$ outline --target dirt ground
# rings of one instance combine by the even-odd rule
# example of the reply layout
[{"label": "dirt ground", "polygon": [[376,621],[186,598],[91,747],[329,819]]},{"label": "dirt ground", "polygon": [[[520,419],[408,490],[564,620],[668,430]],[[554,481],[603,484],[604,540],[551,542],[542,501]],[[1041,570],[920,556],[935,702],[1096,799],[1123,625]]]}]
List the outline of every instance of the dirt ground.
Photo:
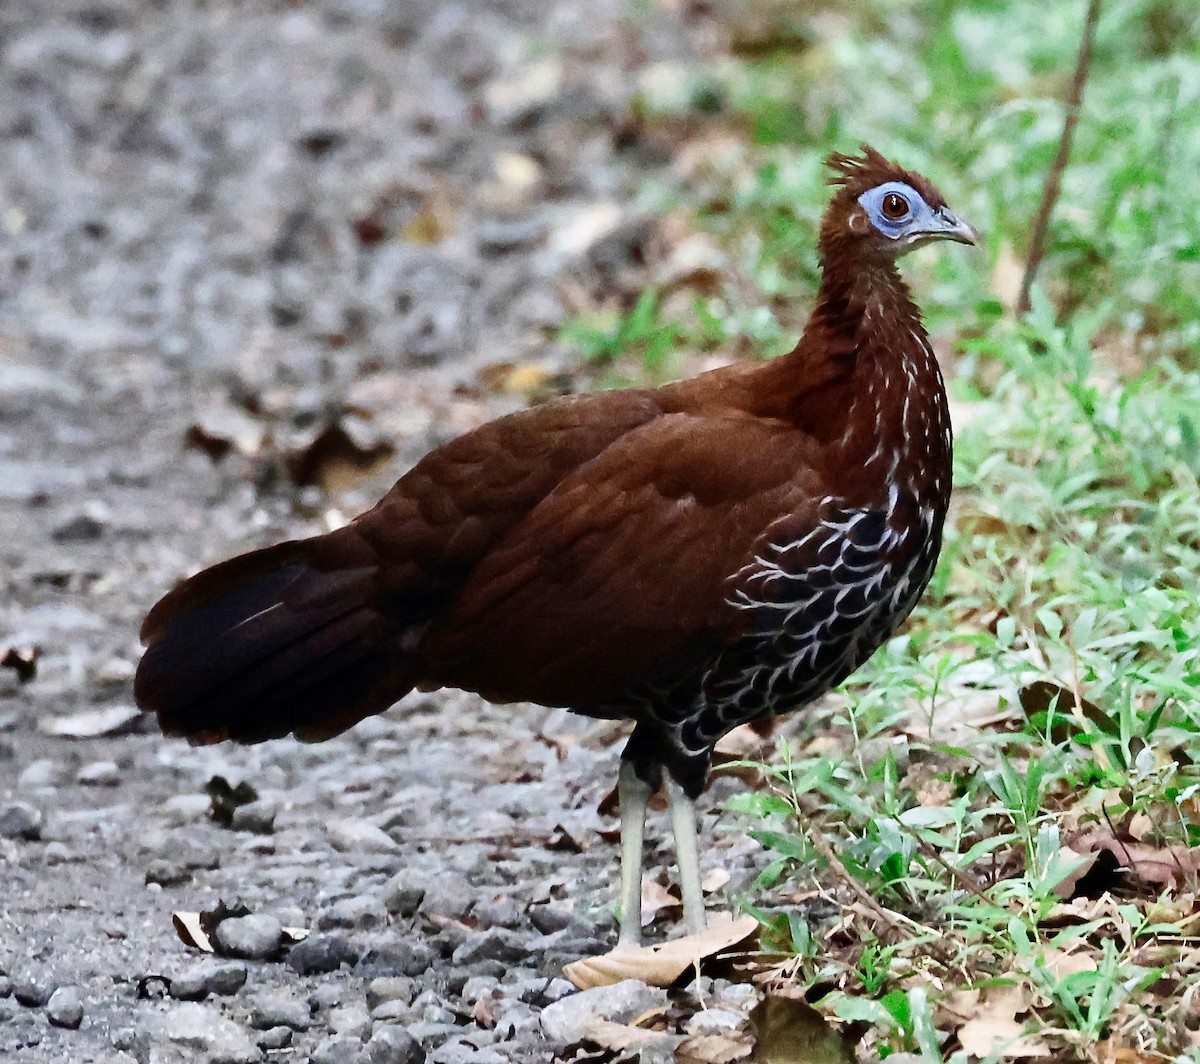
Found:
[{"label": "dirt ground", "polygon": [[[630,91],[656,65],[700,60],[705,34],[664,6],[609,0],[160,0],[4,0],[0,5],[0,744],[0,1059],[32,1063],[261,1060],[489,1062],[549,1060],[572,1036],[547,1034],[541,1011],[571,991],[559,976],[565,962],[612,946],[616,821],[598,808],[615,779],[621,735],[611,727],[532,707],[494,707],[455,692],[415,698],[326,745],[194,748],[161,737],[130,707],[140,617],[163,592],[188,572],[249,547],[326,528],[367,505],[423,451],[543,390],[569,386],[575,370],[554,332],[573,307],[639,267],[650,224],[634,202],[641,180],[661,162],[623,135]],[[210,910],[222,901],[258,916],[226,950],[247,957],[212,961],[178,939],[171,913]],[[704,818],[705,865],[733,876],[717,907],[752,878],[757,847],[712,811]],[[709,980],[706,1003],[730,1014],[749,1006],[742,988]],[[225,824],[212,816],[214,778],[228,783]],[[279,950],[279,925],[310,931],[302,946]],[[670,1059],[670,1040],[642,1050],[643,1059]]]}]

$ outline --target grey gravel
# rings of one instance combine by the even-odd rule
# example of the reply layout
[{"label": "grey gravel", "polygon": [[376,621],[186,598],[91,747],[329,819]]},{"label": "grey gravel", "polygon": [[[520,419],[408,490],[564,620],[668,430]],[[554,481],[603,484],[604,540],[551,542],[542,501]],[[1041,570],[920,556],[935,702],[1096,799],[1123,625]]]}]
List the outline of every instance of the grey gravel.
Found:
[{"label": "grey gravel", "polygon": [[363,895],[337,901],[319,914],[317,920],[317,927],[322,930],[337,929],[371,929],[383,926],[386,922],[388,913],[383,902],[376,898]]},{"label": "grey gravel", "polygon": [[402,869],[393,876],[384,887],[382,900],[388,912],[403,916],[412,916],[417,912],[424,898],[425,893],[433,878],[425,872],[411,869]]},{"label": "grey gravel", "polygon": [[284,1049],[291,1045],[294,1032],[289,1026],[276,1026],[268,1029],[260,1033],[256,1038],[256,1043],[261,1050],[268,1051]]},{"label": "grey gravel", "polygon": [[478,896],[478,892],[465,877],[451,873],[439,876],[429,882],[424,892],[418,911],[427,916],[435,916],[453,920],[460,920],[469,914]]},{"label": "grey gravel", "polygon": [[184,1003],[175,1006],[165,1019],[165,1037],[176,1045],[203,1052],[207,1064],[256,1064],[263,1059],[262,1051],[250,1039],[243,1029],[211,1006],[195,1003]]},{"label": "grey gravel", "polygon": [[368,984],[366,990],[367,1007],[373,1010],[382,1004],[397,1001],[407,1005],[412,1002],[416,994],[416,984],[413,979],[401,976],[387,976],[373,978]]},{"label": "grey gravel", "polygon": [[304,975],[322,974],[334,971],[344,964],[352,964],[357,960],[358,954],[348,939],[338,934],[314,933],[291,948],[287,955],[287,963],[297,974]]},{"label": "grey gravel", "polygon": [[51,995],[46,1005],[46,1012],[49,1022],[57,1027],[68,1029],[78,1029],[84,1017],[83,1003],[79,990],[74,987],[59,987]]},{"label": "grey gravel", "polygon": [[279,920],[267,914],[251,914],[246,916],[226,919],[217,926],[214,937],[218,949],[226,955],[246,959],[267,959],[278,955],[283,941],[283,929]]},{"label": "grey gravel", "polygon": [[579,1041],[585,1036],[588,1024],[598,1019],[620,1022],[631,1020],[650,1009],[664,1006],[667,1002],[667,992],[663,989],[649,986],[640,981],[629,979],[612,985],[586,990],[564,998],[546,1007],[541,1013],[541,1021],[544,1032],[551,1040],[569,1043]]},{"label": "grey gravel", "polygon": [[322,1040],[311,1053],[310,1064],[367,1064],[369,1057],[365,1046],[360,1039],[341,1035],[333,1035]]},{"label": "grey gravel", "polygon": [[333,1033],[365,1041],[369,1038],[372,1026],[372,1021],[367,1009],[360,1006],[346,1006],[330,1010],[327,1020],[328,1026]]},{"label": "grey gravel", "polygon": [[236,994],[246,984],[248,972],[245,964],[238,962],[217,962],[209,961],[192,965],[171,977],[169,995],[179,1000],[200,1001],[211,995],[226,996]]},{"label": "grey gravel", "polygon": [[275,1027],[282,1026],[298,1031],[308,1030],[312,1023],[311,1011],[307,1002],[285,993],[263,993],[255,996],[249,1003],[249,1025],[256,1030],[268,1030]]},{"label": "grey gravel", "polygon": [[277,804],[269,800],[261,799],[238,806],[233,810],[230,826],[235,830],[257,834],[268,835],[274,832],[278,808]]},{"label": "grey gravel", "polygon": [[4,974],[0,972],[0,1000],[7,999],[12,993],[12,984],[10,979]]},{"label": "grey gravel", "polygon": [[506,963],[516,962],[525,958],[530,952],[530,939],[528,935],[505,928],[496,927],[472,936],[454,950],[452,958],[455,964],[472,965],[480,961],[491,960]]},{"label": "grey gravel", "polygon": [[28,971],[11,974],[12,995],[19,1004],[29,1007],[44,1007],[59,986],[53,975],[47,971]]},{"label": "grey gravel", "polygon": [[426,1058],[426,1052],[404,1027],[393,1025],[377,1025],[367,1045],[367,1054],[371,1064],[423,1064]]},{"label": "grey gravel", "polygon": [[76,782],[83,786],[108,787],[117,787],[121,781],[121,775],[120,770],[116,762],[110,760],[91,762],[79,770],[76,776]]},{"label": "grey gravel", "polygon": [[14,839],[35,840],[40,838],[43,821],[43,815],[40,809],[26,802],[13,801],[0,804],[0,837]]}]

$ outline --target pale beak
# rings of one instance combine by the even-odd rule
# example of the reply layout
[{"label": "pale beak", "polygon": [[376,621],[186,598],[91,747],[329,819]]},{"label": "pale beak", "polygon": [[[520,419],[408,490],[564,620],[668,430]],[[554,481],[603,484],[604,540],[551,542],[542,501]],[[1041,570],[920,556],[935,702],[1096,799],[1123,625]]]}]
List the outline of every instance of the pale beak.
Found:
[{"label": "pale beak", "polygon": [[959,219],[947,208],[943,207],[935,212],[933,225],[921,234],[925,239],[944,239],[971,245],[977,245],[980,235],[977,230],[964,220]]}]

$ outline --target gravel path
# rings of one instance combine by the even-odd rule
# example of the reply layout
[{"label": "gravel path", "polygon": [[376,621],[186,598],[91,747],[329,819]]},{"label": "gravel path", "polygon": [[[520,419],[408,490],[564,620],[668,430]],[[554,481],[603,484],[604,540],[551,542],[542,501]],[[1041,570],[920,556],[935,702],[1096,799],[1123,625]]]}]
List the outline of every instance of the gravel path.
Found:
[{"label": "gravel path", "polygon": [[[31,1063],[147,1061],[481,1062],[546,1060],[574,1035],[565,1005],[547,1025],[541,1013],[573,990],[559,977],[564,962],[611,947],[615,819],[599,809],[615,778],[620,730],[533,707],[493,707],[456,692],[416,698],[328,744],[196,749],[160,738],[130,709],[137,626],[147,606],[187,571],[251,546],[318,529],[364,506],[427,448],[524,401],[525,382],[551,389],[570,368],[553,331],[575,303],[637,273],[651,229],[631,198],[651,159],[622,136],[631,86],[653,64],[693,56],[699,33],[664,6],[627,18],[620,0],[294,0],[244,5],[236,0],[2,0],[0,17],[0,580],[0,1058]],[[170,915],[224,904],[250,914],[220,926],[221,958],[206,958],[177,939]],[[705,864],[746,885],[758,856],[755,845],[707,815]],[[589,1003],[588,1010],[628,1018],[660,999],[653,994]],[[746,1011],[745,989],[708,981],[707,1004]],[[670,1039],[643,1051],[643,1059],[670,1059]],[[299,946],[282,944],[293,926],[311,931]],[[685,992],[679,1025],[698,1007]]]}]

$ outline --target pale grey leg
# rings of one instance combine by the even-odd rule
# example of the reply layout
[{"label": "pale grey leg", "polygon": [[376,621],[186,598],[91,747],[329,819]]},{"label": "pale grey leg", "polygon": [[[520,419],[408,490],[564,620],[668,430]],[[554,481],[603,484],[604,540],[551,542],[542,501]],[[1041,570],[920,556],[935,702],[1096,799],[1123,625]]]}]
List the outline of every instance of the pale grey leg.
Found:
[{"label": "pale grey leg", "polygon": [[645,821],[648,803],[654,790],[636,775],[632,761],[622,759],[618,779],[621,840],[621,912],[617,949],[635,949],[641,946],[641,888]]},{"label": "pale grey leg", "polygon": [[673,832],[675,840],[677,865],[684,912],[684,922],[688,934],[699,934],[706,930],[705,910],[701,882],[697,836],[697,815],[694,801],[686,794],[677,782],[668,775],[666,783]]}]

